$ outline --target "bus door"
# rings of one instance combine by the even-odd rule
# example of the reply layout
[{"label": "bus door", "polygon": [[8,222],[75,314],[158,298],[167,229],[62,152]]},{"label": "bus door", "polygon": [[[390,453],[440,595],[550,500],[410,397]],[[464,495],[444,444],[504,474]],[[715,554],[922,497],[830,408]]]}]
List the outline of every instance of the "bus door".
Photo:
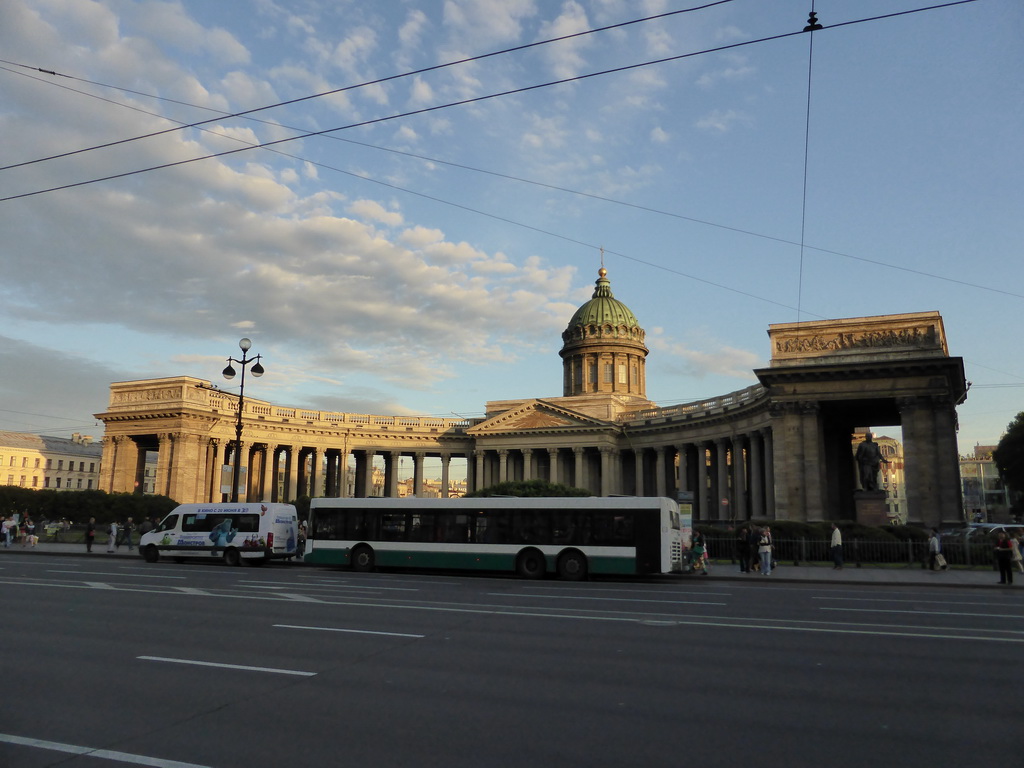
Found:
[{"label": "bus door", "polygon": [[634,512],[633,517],[634,538],[636,549],[636,570],[638,574],[647,573],[658,573],[662,572],[661,533],[661,516],[657,510]]}]

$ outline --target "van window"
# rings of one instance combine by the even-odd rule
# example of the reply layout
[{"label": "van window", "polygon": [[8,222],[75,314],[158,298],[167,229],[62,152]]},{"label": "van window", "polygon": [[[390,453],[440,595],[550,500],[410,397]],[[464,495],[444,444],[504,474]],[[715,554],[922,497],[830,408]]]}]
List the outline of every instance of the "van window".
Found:
[{"label": "van window", "polygon": [[210,532],[227,520],[229,528],[242,532],[257,532],[259,528],[259,514],[241,514],[197,513],[184,516],[182,527],[183,532]]},{"label": "van window", "polygon": [[170,514],[158,525],[157,531],[161,531],[174,530],[177,526],[179,515],[175,514]]}]

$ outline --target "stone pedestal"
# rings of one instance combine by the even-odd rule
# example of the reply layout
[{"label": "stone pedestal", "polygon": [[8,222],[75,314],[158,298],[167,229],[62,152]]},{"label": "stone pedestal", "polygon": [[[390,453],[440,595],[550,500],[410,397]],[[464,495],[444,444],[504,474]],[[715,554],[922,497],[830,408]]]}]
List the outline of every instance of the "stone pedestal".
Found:
[{"label": "stone pedestal", "polygon": [[889,520],[885,491],[866,491],[860,490],[854,492],[854,501],[856,513],[856,523],[868,526],[879,526],[888,524]]}]

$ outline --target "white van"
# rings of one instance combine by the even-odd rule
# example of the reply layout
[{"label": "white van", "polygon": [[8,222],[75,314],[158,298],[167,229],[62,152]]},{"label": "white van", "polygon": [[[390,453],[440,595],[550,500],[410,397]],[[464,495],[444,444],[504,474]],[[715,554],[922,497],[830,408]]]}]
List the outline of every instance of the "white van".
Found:
[{"label": "white van", "polygon": [[248,503],[193,503],[180,505],[167,515],[157,528],[142,535],[139,542],[139,552],[147,562],[156,563],[161,555],[176,558],[221,555],[227,565],[239,565],[242,561],[263,562],[278,558],[289,558],[297,556],[298,521],[296,508],[291,504],[260,502]]}]

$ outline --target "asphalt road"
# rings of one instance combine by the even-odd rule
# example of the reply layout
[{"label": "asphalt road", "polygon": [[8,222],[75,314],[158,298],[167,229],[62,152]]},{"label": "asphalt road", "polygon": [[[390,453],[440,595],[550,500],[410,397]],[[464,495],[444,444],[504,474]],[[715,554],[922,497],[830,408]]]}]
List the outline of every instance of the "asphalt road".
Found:
[{"label": "asphalt road", "polygon": [[54,556],[5,558],[0,567],[4,611],[0,629],[5,671],[0,679],[0,766],[211,766],[555,766],[903,766],[1016,764],[1021,703],[1020,659],[1024,644],[1024,591],[901,586],[814,585],[681,579],[569,583],[441,574],[361,574],[284,565],[232,568],[216,563],[177,564]]}]

